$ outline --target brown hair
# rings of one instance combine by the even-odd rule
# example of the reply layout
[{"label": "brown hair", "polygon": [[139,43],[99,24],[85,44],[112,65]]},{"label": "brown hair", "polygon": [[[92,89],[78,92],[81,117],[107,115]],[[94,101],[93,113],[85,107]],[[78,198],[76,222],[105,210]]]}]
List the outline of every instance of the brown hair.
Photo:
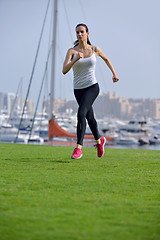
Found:
[{"label": "brown hair", "polygon": [[[77,27],[82,26],[86,28],[86,32],[89,32],[88,29],[87,25],[82,23],[80,24],[78,24],[75,29],[77,29]],[[79,40],[77,40],[74,42],[74,46],[75,48],[78,44],[79,46]],[[87,39],[87,43],[90,45],[92,45],[88,37]]]}]

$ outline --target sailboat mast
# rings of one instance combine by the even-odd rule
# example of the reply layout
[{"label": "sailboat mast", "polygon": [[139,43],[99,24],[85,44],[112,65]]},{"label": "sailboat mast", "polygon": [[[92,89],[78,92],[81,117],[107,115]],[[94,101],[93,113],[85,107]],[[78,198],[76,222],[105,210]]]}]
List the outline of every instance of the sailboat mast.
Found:
[{"label": "sailboat mast", "polygon": [[53,20],[53,28],[52,45],[52,55],[51,76],[51,86],[50,91],[51,89],[50,96],[50,107],[49,116],[49,120],[53,118],[53,106],[55,91],[55,72],[56,56],[56,43],[57,27],[57,12],[58,14],[57,5],[58,0],[57,2],[57,0],[53,0],[54,15]]}]

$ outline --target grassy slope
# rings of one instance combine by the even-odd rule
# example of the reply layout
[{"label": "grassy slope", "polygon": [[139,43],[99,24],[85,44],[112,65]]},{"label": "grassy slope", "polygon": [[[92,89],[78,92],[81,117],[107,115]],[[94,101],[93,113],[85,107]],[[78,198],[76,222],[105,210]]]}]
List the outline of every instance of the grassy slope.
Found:
[{"label": "grassy slope", "polygon": [[83,158],[80,160],[72,160],[69,158],[74,148],[68,147],[34,146],[29,145],[0,144],[0,187],[0,240],[27,240],[31,239],[38,240],[81,240],[99,240],[154,239],[160,240],[160,151],[143,150],[107,149],[103,158],[99,160],[96,156],[96,151],[92,148],[83,148]]}]

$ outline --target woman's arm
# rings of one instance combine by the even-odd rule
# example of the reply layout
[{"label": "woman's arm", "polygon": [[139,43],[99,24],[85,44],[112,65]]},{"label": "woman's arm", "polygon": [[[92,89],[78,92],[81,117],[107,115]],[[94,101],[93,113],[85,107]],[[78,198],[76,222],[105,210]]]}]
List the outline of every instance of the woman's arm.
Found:
[{"label": "woman's arm", "polygon": [[111,62],[99,47],[96,47],[95,49],[96,55],[101,57],[105,62],[113,74],[113,78],[112,76],[113,82],[117,82],[119,79]]},{"label": "woman's arm", "polygon": [[71,69],[75,62],[79,60],[79,59],[83,57],[83,54],[79,52],[78,53],[75,58],[71,61],[72,57],[73,57],[74,51],[72,48],[70,48],[67,53],[66,56],[63,66],[63,71],[62,69],[63,74],[65,74]]}]

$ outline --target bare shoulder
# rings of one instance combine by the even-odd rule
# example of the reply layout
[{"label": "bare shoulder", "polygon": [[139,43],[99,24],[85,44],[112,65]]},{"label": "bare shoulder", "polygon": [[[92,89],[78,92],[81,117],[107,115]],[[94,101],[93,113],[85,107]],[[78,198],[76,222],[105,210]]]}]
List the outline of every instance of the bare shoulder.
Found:
[{"label": "bare shoulder", "polygon": [[66,55],[67,60],[69,60],[73,57],[74,53],[74,49],[73,48],[69,48]]},{"label": "bare shoulder", "polygon": [[101,51],[101,49],[97,46],[93,46],[93,50],[94,50],[96,56],[99,56]]},{"label": "bare shoulder", "polygon": [[98,52],[103,51],[97,46],[92,46],[94,47],[94,51],[98,53]]},{"label": "bare shoulder", "polygon": [[66,54],[66,55],[65,59],[64,64],[66,64],[70,62],[74,54],[74,49],[73,48],[69,48]]},{"label": "bare shoulder", "polygon": [[69,48],[67,52],[67,53],[72,54],[74,53],[74,49],[73,48]]},{"label": "bare shoulder", "polygon": [[107,58],[107,57],[103,51],[102,51],[100,47],[96,46],[94,46],[95,50],[95,52],[96,56],[100,56],[102,59],[106,60]]}]

